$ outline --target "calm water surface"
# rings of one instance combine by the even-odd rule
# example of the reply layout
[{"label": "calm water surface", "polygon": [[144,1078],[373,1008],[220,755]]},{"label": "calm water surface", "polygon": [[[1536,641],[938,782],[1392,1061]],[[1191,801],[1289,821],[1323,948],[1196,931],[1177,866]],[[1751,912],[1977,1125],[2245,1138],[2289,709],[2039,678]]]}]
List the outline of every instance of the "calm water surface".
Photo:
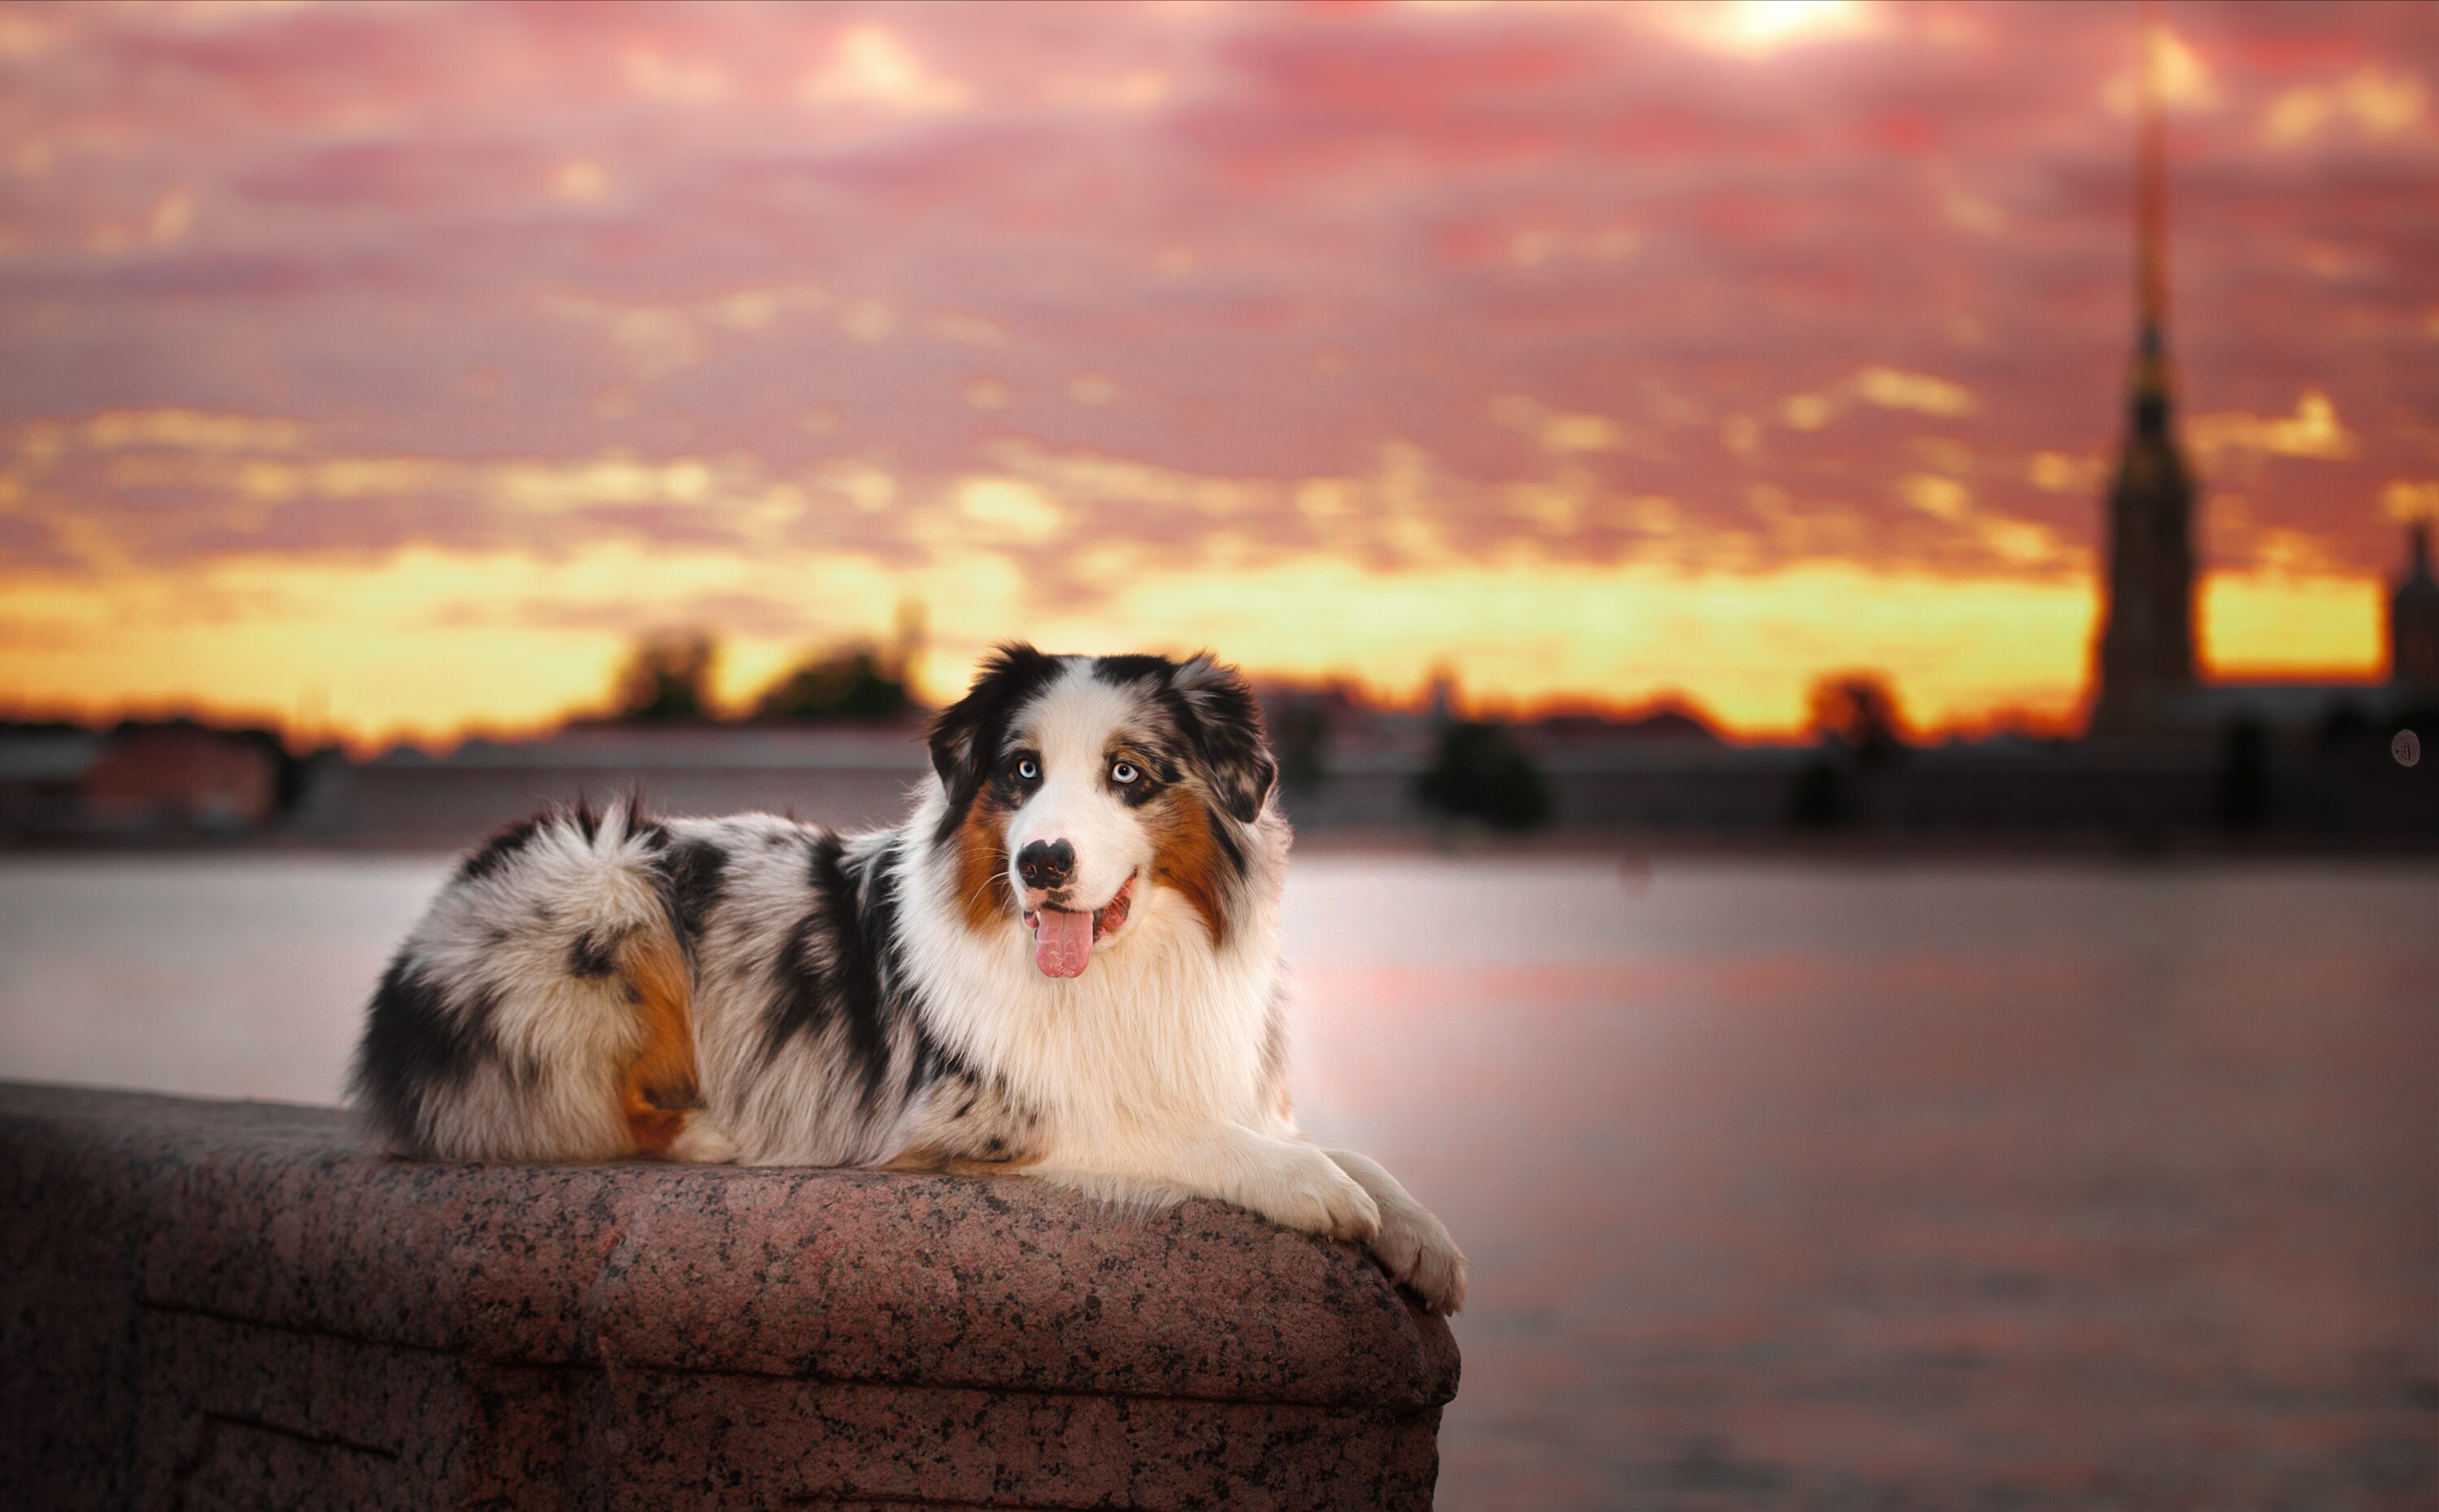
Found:
[{"label": "calm water surface", "polygon": [[[1317,856],[1297,862],[1287,908],[1299,989],[1298,1112],[1316,1136],[1374,1151],[1445,1217],[1474,1262],[1463,1392],[1445,1419],[1444,1508],[2430,1508],[2439,1505],[2439,872],[2427,868],[1833,867],[1773,862],[1669,865]],[[0,861],[0,1075],[325,1102],[335,1098],[362,1000],[443,870],[437,860],[241,859]]]}]

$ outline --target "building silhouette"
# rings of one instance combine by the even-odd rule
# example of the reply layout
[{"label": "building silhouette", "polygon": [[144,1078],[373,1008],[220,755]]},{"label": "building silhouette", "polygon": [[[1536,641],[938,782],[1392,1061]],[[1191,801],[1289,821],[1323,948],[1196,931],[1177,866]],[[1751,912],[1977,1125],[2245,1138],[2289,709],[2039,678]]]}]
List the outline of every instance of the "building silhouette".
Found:
[{"label": "building silhouette", "polygon": [[2164,131],[2157,83],[2157,54],[2147,31],[2139,133],[2137,274],[2139,328],[2129,400],[2129,428],[2107,503],[2105,619],[2098,645],[2092,734],[2104,737],[2163,734],[2196,685],[2193,588],[2195,573],[2193,477],[2173,432],[2174,381],[2166,350],[2167,284]]},{"label": "building silhouette", "polygon": [[2439,581],[2434,581],[2430,557],[2430,523],[2418,521],[2410,526],[2407,574],[2394,588],[2390,604],[2391,683],[2406,699],[2439,700]]},{"label": "building silhouette", "polygon": [[2427,702],[2439,686],[2439,588],[2430,574],[2427,523],[2412,526],[2408,572],[2390,602],[2391,686],[2384,690],[2365,682],[2202,682],[2198,672],[2195,613],[2197,489],[2175,429],[2175,378],[2166,342],[2169,297],[2164,119],[2158,81],[2160,51],[2146,17],[2138,130],[2137,258],[2137,338],[2127,402],[2127,431],[2105,506],[2102,625],[2095,648],[2090,737],[2105,740],[2189,740],[2243,726],[2299,732],[2349,712],[2358,717]]}]

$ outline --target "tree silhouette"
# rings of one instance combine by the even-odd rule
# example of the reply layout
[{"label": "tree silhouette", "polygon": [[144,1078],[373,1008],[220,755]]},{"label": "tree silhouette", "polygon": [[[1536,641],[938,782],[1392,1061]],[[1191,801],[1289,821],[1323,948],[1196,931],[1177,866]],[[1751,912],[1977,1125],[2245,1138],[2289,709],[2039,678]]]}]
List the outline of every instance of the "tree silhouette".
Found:
[{"label": "tree silhouette", "polygon": [[714,718],[709,685],[718,651],[715,641],[704,633],[686,631],[656,633],[638,639],[619,669],[614,686],[613,720],[647,722],[680,722]]},{"label": "tree silhouette", "polygon": [[1426,806],[1453,818],[1471,819],[1500,829],[1524,830],[1548,823],[1555,806],[1548,783],[1526,753],[1515,746],[1499,725],[1474,721],[1451,722],[1442,733],[1436,761],[1419,779],[1419,795]]},{"label": "tree silhouette", "polygon": [[834,720],[884,720],[904,717],[914,706],[902,676],[893,676],[873,647],[855,645],[812,654],[775,682],[758,698],[754,714],[757,720],[785,722],[813,722]]},{"label": "tree silhouette", "polygon": [[1894,690],[1879,673],[1853,672],[1822,678],[1813,685],[1808,697],[1810,728],[1818,735],[1842,742],[1863,766],[1878,766],[1899,752],[1904,747],[1903,725]]},{"label": "tree silhouette", "polygon": [[1801,770],[1790,796],[1789,817],[1800,827],[1830,827],[1853,823],[1864,816],[1866,793],[1874,774],[1892,763],[1905,749],[1902,720],[1894,690],[1880,674],[1864,671],[1824,676],[1813,684],[1808,698],[1810,729],[1822,739],[1821,749]]}]

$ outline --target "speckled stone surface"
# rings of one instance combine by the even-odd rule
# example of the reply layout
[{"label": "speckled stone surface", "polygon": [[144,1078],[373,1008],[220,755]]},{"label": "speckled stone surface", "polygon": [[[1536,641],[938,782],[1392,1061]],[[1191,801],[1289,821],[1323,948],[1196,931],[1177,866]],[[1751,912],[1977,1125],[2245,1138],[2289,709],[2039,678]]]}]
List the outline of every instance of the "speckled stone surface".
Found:
[{"label": "speckled stone surface", "polygon": [[342,1113],[0,1083],[0,1485],[50,1506],[741,1507],[765,1506],[1419,1508],[1431,1505],[1439,1411],[1457,1386],[1457,1355],[1445,1325],[1415,1308],[1364,1257],[1210,1202],[1134,1220],[1031,1183],[792,1169],[428,1165],[370,1152]]}]

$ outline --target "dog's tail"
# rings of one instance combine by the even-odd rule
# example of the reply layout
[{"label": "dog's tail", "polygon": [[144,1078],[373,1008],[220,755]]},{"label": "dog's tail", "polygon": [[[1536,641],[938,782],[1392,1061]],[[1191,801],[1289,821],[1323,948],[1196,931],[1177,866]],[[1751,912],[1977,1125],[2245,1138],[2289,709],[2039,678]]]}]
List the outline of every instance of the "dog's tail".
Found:
[{"label": "dog's tail", "polygon": [[687,952],[667,903],[668,833],[628,798],[597,810],[583,803],[549,810],[503,831],[465,860],[393,964],[374,1000],[354,1078],[358,1101],[402,1151],[452,1159],[589,1159],[631,1153],[696,1161],[733,1158],[736,1149],[703,1118]]}]

